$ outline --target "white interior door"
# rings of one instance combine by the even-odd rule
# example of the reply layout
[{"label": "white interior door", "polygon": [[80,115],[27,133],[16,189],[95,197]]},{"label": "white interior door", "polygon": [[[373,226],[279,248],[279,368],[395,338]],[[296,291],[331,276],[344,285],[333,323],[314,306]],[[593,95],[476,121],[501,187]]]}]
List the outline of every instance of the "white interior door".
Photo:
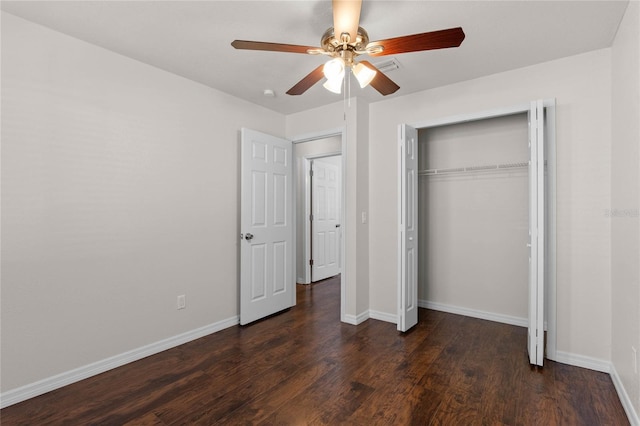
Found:
[{"label": "white interior door", "polygon": [[544,299],[545,271],[544,267],[545,253],[544,202],[545,198],[544,171],[544,109],[542,101],[532,101],[529,113],[529,242],[528,246],[530,250],[529,259],[529,296],[528,319],[528,349],[530,364],[542,366],[544,355]]},{"label": "white interior door", "polygon": [[398,217],[399,221],[398,297],[398,311],[397,330],[405,332],[418,323],[418,296],[417,275],[418,244],[417,213],[417,180],[418,174],[417,147],[418,135],[416,129],[403,124],[399,126],[399,155],[398,159],[399,205]]},{"label": "white interior door", "polygon": [[248,129],[241,129],[241,252],[240,321],[243,325],[293,306],[295,301],[293,219],[293,193],[292,142]]},{"label": "white interior door", "polygon": [[312,211],[311,225],[312,233],[312,257],[311,261],[312,273],[312,281],[314,282],[334,276],[340,273],[340,234],[341,230],[340,217],[340,190],[341,186],[340,177],[340,167],[328,161],[317,159],[311,162],[312,197],[311,195]]}]

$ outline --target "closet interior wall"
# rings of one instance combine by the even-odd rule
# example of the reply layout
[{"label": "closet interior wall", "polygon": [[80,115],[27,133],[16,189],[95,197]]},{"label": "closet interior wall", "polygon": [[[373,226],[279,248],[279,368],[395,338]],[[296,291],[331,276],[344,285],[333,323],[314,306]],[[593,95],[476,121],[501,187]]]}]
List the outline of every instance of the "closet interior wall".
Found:
[{"label": "closet interior wall", "polygon": [[492,314],[499,318],[508,318],[510,323],[527,325],[528,277],[528,171],[526,166],[528,159],[528,118],[526,113],[419,130],[419,159],[418,202],[419,226],[418,247],[420,260],[418,270],[418,296],[421,306],[450,311],[475,311]]}]

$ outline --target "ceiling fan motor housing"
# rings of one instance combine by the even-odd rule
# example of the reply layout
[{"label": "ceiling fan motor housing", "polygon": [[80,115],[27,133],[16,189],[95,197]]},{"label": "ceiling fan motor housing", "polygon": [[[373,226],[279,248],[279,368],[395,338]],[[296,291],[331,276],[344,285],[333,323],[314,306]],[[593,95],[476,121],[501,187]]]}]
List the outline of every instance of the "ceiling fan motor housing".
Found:
[{"label": "ceiling fan motor housing", "polygon": [[340,36],[340,39],[335,36],[335,32],[333,26],[325,31],[321,39],[321,46],[327,53],[334,57],[341,57],[345,62],[346,66],[353,66],[353,59],[360,54],[366,53],[366,49],[369,42],[369,37],[367,32],[362,27],[358,27],[358,33],[354,41],[350,40],[349,35],[345,33]]}]

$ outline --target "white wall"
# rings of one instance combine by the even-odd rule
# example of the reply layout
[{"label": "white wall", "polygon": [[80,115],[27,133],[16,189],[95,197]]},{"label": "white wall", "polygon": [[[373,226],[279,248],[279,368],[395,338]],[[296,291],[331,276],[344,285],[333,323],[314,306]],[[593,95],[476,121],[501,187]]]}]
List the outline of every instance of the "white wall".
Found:
[{"label": "white wall", "polygon": [[[224,320],[233,319],[238,313],[238,279],[239,129],[244,126],[282,136],[285,129],[285,116],[236,99],[220,92],[9,15],[2,12],[2,392],[151,343]],[[187,309],[176,311],[176,295],[186,294]]]},{"label": "white wall", "polygon": [[611,209],[608,220],[611,224],[611,249],[612,269],[611,273],[613,313],[612,324],[612,363],[635,409],[636,415],[640,414],[640,379],[633,366],[632,346],[640,353],[640,228],[639,224],[640,194],[640,37],[640,4],[636,1],[631,1],[619,28],[612,49],[612,130]]},{"label": "white wall", "polygon": [[433,119],[483,111],[522,103],[535,99],[556,97],[557,101],[557,231],[558,235],[557,300],[558,352],[609,361],[611,347],[610,222],[603,214],[610,204],[611,53],[609,48],[579,55],[371,104],[370,125],[370,245],[371,309],[396,314],[397,224],[397,124],[402,123],[415,124]]},{"label": "white wall", "polygon": [[305,158],[320,156],[326,154],[333,154],[341,152],[342,146],[342,136],[333,136],[300,143],[294,144],[294,153],[296,166],[296,250],[297,254],[296,261],[296,275],[298,283],[308,284],[309,281],[306,276],[307,265],[303,254],[308,240],[305,230],[305,226],[307,219],[305,207],[307,200],[307,194],[306,187],[308,180],[305,171]]},{"label": "white wall", "polygon": [[[450,310],[460,308],[494,314],[516,324],[526,323],[528,292],[528,194],[528,168],[521,168],[499,170],[423,175],[418,178],[419,233],[418,296],[424,305]],[[418,158],[420,170],[522,163],[528,162],[528,123],[526,113],[509,116],[419,130]]]}]

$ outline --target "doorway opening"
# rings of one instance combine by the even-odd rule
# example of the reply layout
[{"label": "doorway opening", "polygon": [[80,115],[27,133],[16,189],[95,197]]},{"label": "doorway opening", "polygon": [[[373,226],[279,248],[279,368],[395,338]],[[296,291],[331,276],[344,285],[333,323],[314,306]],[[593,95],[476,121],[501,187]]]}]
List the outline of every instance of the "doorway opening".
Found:
[{"label": "doorway opening", "polygon": [[[309,284],[322,278],[327,265],[334,269],[341,264],[341,260],[334,257],[341,254],[341,241],[336,239],[336,230],[341,231],[342,217],[342,138],[340,134],[327,137],[314,139],[294,144],[294,154],[296,169],[296,205],[296,275],[298,284]],[[329,251],[329,259],[325,258]],[[330,225],[334,229],[327,229]],[[331,250],[338,251],[333,254]]]},{"label": "doorway opening", "polygon": [[521,113],[508,116],[422,129],[418,130],[418,302],[420,307],[468,315],[519,326],[527,327],[528,271],[528,167],[528,137],[527,114]]},{"label": "doorway opening", "polygon": [[346,207],[344,197],[345,144],[343,128],[293,139],[293,153],[295,173],[294,184],[295,207],[296,283],[310,286],[313,283],[328,279],[340,281],[341,307],[341,321],[345,321],[346,277],[344,272],[345,256],[344,244]]},{"label": "doorway opening", "polygon": [[[345,162],[345,129],[341,128],[291,140],[285,139],[242,127],[240,134],[240,154],[241,158],[240,179],[240,284],[239,288],[240,314],[240,324],[244,325],[286,309],[296,304],[296,294],[297,262],[303,258],[296,248],[297,236],[301,232],[295,230],[299,222],[296,215],[304,214],[304,208],[296,208],[297,200],[303,201],[303,207],[305,196],[296,196],[296,192],[305,186],[296,182],[296,178],[305,179],[304,174],[297,172],[309,159],[335,155],[340,157],[334,175],[344,176]],[[347,227],[343,225],[347,210],[344,197],[345,179],[340,179],[340,185],[334,185],[333,190],[340,190],[340,221],[332,226],[346,233]],[[347,279],[345,272],[338,274],[340,285],[340,321],[346,322],[345,307]],[[346,265],[345,238],[340,238],[340,246],[335,250],[339,255],[339,265]],[[322,139],[332,139],[333,149],[323,152],[311,152],[321,146]],[[298,144],[298,158],[293,154]],[[309,151],[303,152],[305,144]],[[305,253],[304,246],[299,252]]]},{"label": "doorway opening", "polygon": [[[542,366],[544,356],[552,360],[556,359],[556,312],[555,289],[556,256],[555,155],[555,100],[551,99],[486,112],[451,117],[411,126],[399,125],[398,181],[399,185],[398,304],[398,330],[406,331],[417,323],[418,306],[519,325],[525,323],[529,330],[528,346],[531,364]],[[488,159],[479,144],[471,142],[463,152],[470,164],[458,163],[461,150],[443,136],[441,152],[431,152],[439,164],[428,164],[429,151],[420,153],[419,133],[436,133],[447,126],[481,126],[495,120],[504,122],[514,120],[524,152],[513,151],[514,146],[509,146],[509,130],[502,145],[491,147],[488,152],[498,158]],[[527,282],[527,315],[490,313],[475,305],[482,298],[491,309],[506,290],[513,292],[517,288],[481,289],[477,282],[484,281],[495,286],[496,281],[522,281],[523,272]],[[418,205],[421,201],[421,212],[437,217],[438,225],[427,222],[419,213]],[[487,260],[485,251],[505,251],[501,259]],[[491,129],[485,129],[478,134],[489,139],[490,144],[497,144]],[[438,288],[424,286],[425,277],[445,283]],[[496,195],[523,199],[514,204],[496,199]],[[453,294],[463,298],[470,306],[457,306]],[[423,280],[422,292],[418,294],[419,277]],[[508,218],[505,213],[512,209],[516,214]],[[418,196],[420,190],[427,193],[424,200]],[[507,225],[511,231],[490,225]],[[465,277],[461,276],[472,268],[475,272]],[[507,152],[514,158],[499,158]],[[425,248],[421,239],[433,244]],[[517,255],[522,250],[529,256]],[[495,277],[496,269],[503,276]],[[448,260],[439,258],[452,254]],[[496,248],[490,244],[505,245]],[[546,330],[546,346],[543,339]]]}]

